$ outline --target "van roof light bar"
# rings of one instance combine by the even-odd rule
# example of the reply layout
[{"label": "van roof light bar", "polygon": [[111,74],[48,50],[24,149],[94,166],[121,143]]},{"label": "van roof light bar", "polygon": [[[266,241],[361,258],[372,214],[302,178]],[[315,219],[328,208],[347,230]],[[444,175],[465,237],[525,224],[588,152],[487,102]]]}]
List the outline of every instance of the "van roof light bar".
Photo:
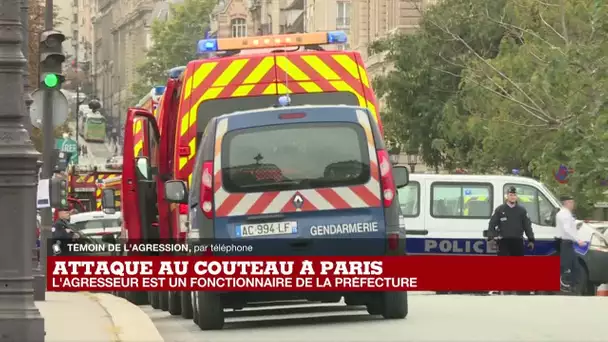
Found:
[{"label": "van roof light bar", "polygon": [[301,46],[334,44],[345,44],[348,40],[345,31],[331,31],[327,32],[304,33],[251,37],[235,38],[213,39],[204,39],[199,41],[197,45],[197,52],[200,54],[212,52],[270,48],[293,47]]}]

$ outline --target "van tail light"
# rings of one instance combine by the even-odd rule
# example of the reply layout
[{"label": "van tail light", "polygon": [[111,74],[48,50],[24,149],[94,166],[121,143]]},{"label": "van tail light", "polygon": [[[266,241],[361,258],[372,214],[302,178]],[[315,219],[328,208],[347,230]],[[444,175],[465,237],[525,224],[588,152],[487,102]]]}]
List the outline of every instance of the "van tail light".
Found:
[{"label": "van tail light", "polygon": [[393,233],[388,235],[388,249],[391,251],[395,251],[399,249],[399,234],[397,233]]},{"label": "van tail light", "polygon": [[200,205],[202,210],[204,214],[207,218],[212,219],[213,217],[213,161],[205,161],[203,164],[203,170],[201,183],[200,194]]},{"label": "van tail light", "polygon": [[391,169],[391,165],[390,161],[389,156],[386,150],[377,150],[377,156],[379,165],[380,173],[380,181],[383,199],[383,203],[385,208],[390,207],[394,199],[395,195],[395,185]]},{"label": "van tail light", "polygon": [[186,204],[180,204],[179,207],[179,214],[182,215],[187,215],[188,213],[188,205]]}]

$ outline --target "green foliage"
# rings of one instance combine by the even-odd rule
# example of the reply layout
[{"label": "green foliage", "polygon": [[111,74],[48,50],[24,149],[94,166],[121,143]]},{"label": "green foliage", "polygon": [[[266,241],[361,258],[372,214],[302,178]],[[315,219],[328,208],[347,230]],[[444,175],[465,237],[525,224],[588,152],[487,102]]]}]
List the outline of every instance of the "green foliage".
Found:
[{"label": "green foliage", "polygon": [[168,21],[154,21],[152,25],[152,33],[153,47],[146,54],[146,61],[136,69],[140,80],[134,84],[131,90],[132,95],[131,104],[136,104],[153,86],[166,83],[168,69],[185,65],[190,61],[197,58],[196,48],[198,40],[203,39],[205,34],[209,29],[209,20],[211,12],[217,2],[210,0],[186,0],[178,4],[172,4]]},{"label": "green foliage", "polygon": [[[445,0],[425,14],[419,31],[412,35],[400,36],[377,43],[373,48],[377,51],[386,51],[396,70],[392,73],[375,80],[376,90],[386,98],[385,124],[391,139],[420,147],[422,159],[431,166],[440,165],[449,169],[463,167],[482,173],[507,172],[517,167],[526,175],[538,178],[560,191],[574,194],[584,207],[601,199],[606,188],[599,185],[600,181],[608,178],[608,129],[608,58],[608,10],[602,0],[554,0],[542,2],[535,0],[508,0],[491,2],[478,0]],[[561,163],[575,170],[566,187],[559,186],[552,176]]]},{"label": "green foliage", "polygon": [[[30,137],[36,149],[37,150],[42,153],[43,151],[43,147],[42,132],[40,129],[33,127],[32,130],[31,137]],[[67,124],[66,122],[64,125],[58,127],[54,130],[54,134],[55,138],[61,138],[64,132],[65,133],[71,133],[71,130]]]}]

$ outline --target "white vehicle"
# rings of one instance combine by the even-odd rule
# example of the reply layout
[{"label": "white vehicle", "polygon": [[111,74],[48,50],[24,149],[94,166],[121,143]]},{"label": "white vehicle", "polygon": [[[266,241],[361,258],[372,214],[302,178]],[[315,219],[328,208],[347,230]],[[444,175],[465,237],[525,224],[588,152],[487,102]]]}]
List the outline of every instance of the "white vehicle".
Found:
[{"label": "white vehicle", "polygon": [[[528,255],[553,255],[557,253],[557,245],[555,241],[555,215],[561,207],[560,200],[541,183],[533,179],[519,176],[495,175],[453,175],[431,174],[411,174],[409,183],[406,187],[399,189],[399,200],[408,235],[407,250],[410,255],[422,254],[459,255],[493,255],[497,251],[489,245],[483,235],[484,230],[488,229],[489,220],[495,208],[504,202],[507,189],[512,186],[516,187],[520,204],[528,210],[536,240],[534,251],[527,250]],[[591,294],[593,286],[608,282],[608,246],[605,239],[598,239],[601,235],[595,234],[594,229],[582,228],[579,232],[579,239],[589,242],[585,248],[576,248],[584,271],[580,276],[586,287],[583,294]]]},{"label": "white vehicle", "polygon": [[101,236],[108,234],[113,234],[115,235],[120,234],[122,221],[120,211],[112,214],[108,214],[101,211],[93,211],[70,215],[70,223],[73,227],[75,231],[90,237],[101,242]]}]

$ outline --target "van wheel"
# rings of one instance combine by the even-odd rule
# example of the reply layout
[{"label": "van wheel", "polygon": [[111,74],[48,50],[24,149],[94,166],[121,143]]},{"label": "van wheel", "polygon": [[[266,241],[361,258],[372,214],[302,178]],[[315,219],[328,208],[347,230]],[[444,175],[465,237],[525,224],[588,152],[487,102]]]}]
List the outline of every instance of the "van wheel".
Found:
[{"label": "van wheel", "polygon": [[198,325],[202,331],[211,330],[222,330],[224,323],[224,312],[219,293],[198,291],[197,296]]},{"label": "van wheel", "polygon": [[180,299],[182,294],[183,293],[174,291],[170,291],[169,293],[168,291],[168,310],[171,315],[180,315],[182,307],[181,306],[181,301]]},{"label": "van wheel", "polygon": [[168,311],[169,307],[169,298],[168,292],[160,292],[158,293],[159,299],[159,308],[163,311]]},{"label": "van wheel", "polygon": [[382,316],[386,319],[402,319],[406,317],[408,313],[408,307],[407,292],[386,292],[382,294]]},{"label": "van wheel", "polygon": [[159,309],[160,307],[160,302],[159,293],[154,291],[150,291],[148,294],[148,299],[151,306],[155,309]]},{"label": "van wheel", "polygon": [[197,325],[199,324],[198,305],[198,297],[197,292],[190,292],[191,306],[192,306],[193,314],[192,321]]},{"label": "van wheel", "polygon": [[377,302],[373,303],[371,303],[366,305],[367,311],[370,315],[382,315],[383,309],[382,311],[382,306]]},{"label": "van wheel", "polygon": [[147,292],[136,292],[130,291],[125,293],[125,299],[126,299],[130,302],[135,305],[144,305],[148,304],[147,296]]},{"label": "van wheel", "polygon": [[180,298],[181,316],[186,319],[192,319],[193,317],[193,310],[191,296],[191,292],[187,291],[185,291],[180,293]]}]

